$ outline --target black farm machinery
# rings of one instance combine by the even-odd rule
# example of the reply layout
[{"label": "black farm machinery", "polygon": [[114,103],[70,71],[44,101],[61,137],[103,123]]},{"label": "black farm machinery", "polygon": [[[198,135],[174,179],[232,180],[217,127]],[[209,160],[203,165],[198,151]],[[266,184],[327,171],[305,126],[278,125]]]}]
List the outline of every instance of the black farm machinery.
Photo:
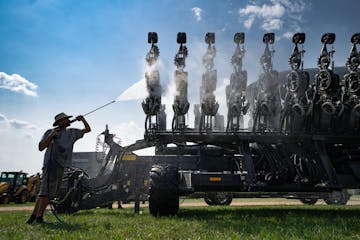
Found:
[{"label": "black farm machinery", "polygon": [[[54,205],[59,212],[73,212],[98,206],[107,202],[119,200],[123,202],[135,201],[135,211],[139,211],[139,202],[149,200],[149,209],[152,216],[178,214],[180,197],[203,197],[209,205],[229,205],[233,197],[277,197],[296,198],[307,204],[313,204],[319,199],[324,199],[327,204],[345,204],[350,197],[345,189],[360,189],[360,54],[357,49],[360,43],[360,33],[354,34],[350,40],[351,48],[344,75],[337,75],[333,60],[335,33],[325,33],[320,40],[322,45],[315,75],[303,68],[305,33],[294,33],[292,40],[294,46],[289,59],[290,70],[285,73],[277,72],[273,67],[275,33],[267,33],[263,36],[264,52],[260,59],[262,72],[257,81],[248,85],[247,72],[242,66],[245,55],[245,33],[234,34],[235,51],[231,59],[233,70],[226,90],[227,118],[218,113],[219,105],[215,96],[217,81],[215,33],[207,33],[205,37],[207,48],[203,58],[204,72],[202,76],[199,103],[194,105],[195,120],[194,127],[190,128],[186,117],[190,107],[188,99],[188,73],[185,68],[188,51],[186,44],[186,32],[177,33],[178,50],[174,60],[176,68],[174,75],[176,90],[172,107],[174,112],[169,129],[167,128],[165,106],[162,102],[160,76],[157,66],[159,52],[157,32],[148,33],[148,42],[151,46],[146,58],[149,68],[145,74],[148,96],[141,104],[146,116],[144,138],[128,146],[122,146],[115,142],[108,128],[102,133],[108,150],[96,178],[90,178],[81,170],[73,169],[65,173],[61,193]],[[150,147],[156,148],[153,156],[139,156],[133,152]],[[246,127],[245,116],[251,116]]]}]

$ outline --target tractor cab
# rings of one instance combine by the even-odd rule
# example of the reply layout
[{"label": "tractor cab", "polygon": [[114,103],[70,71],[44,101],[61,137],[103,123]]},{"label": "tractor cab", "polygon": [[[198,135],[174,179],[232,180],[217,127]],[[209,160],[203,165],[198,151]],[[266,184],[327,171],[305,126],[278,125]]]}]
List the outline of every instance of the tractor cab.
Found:
[{"label": "tractor cab", "polygon": [[3,203],[7,203],[11,201],[14,201],[18,203],[23,203],[27,202],[29,197],[29,193],[26,185],[27,185],[28,180],[27,175],[27,173],[21,172],[2,172],[0,176],[0,201]]},{"label": "tractor cab", "polygon": [[10,188],[16,188],[27,183],[27,173],[19,172],[2,172],[0,178],[0,182],[6,182],[10,184]]}]

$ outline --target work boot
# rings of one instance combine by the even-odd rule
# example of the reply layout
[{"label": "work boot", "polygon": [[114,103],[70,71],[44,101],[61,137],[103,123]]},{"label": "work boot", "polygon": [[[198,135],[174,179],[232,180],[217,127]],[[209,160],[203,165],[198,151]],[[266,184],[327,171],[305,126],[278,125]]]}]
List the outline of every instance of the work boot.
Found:
[{"label": "work boot", "polygon": [[37,216],[35,222],[38,224],[47,224],[49,223],[43,220],[43,216],[39,216],[38,218]]},{"label": "work boot", "polygon": [[36,219],[36,215],[34,214],[32,214],[28,220],[27,219],[26,224],[33,224]]}]

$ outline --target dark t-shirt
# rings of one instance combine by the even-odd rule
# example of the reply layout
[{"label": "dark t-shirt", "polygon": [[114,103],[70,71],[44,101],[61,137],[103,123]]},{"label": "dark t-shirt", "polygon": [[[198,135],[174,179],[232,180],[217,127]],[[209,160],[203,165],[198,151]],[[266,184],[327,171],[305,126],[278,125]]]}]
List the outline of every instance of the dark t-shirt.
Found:
[{"label": "dark t-shirt", "polygon": [[[44,166],[48,166],[50,164],[55,161],[63,167],[70,167],[72,164],[72,159],[73,145],[78,139],[82,138],[84,134],[82,130],[73,128],[70,128],[65,131],[60,131],[57,136],[55,136],[47,148],[45,154],[44,159],[44,163],[43,161]],[[44,134],[41,141],[43,141],[50,133],[52,129],[48,129]]]}]

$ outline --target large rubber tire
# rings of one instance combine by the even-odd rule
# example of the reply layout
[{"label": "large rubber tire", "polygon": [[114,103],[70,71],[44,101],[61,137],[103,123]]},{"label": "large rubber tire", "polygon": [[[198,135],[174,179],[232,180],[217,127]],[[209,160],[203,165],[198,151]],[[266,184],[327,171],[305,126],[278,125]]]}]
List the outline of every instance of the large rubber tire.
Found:
[{"label": "large rubber tire", "polygon": [[204,201],[210,206],[214,206],[218,205],[223,206],[232,204],[231,203],[233,198],[231,193],[227,193],[223,192],[225,193],[209,193],[204,197]]},{"label": "large rubber tire", "polygon": [[150,178],[149,185],[150,183],[149,194],[149,207],[150,213],[154,216],[163,216],[176,215],[179,210],[179,187],[178,189],[179,181],[179,177],[178,170],[176,167],[169,165],[154,165],[151,169],[150,174]]},{"label": "large rubber tire", "polygon": [[17,197],[15,202],[17,203],[21,203],[22,204],[28,202],[29,196],[29,194],[27,190],[23,190]]},{"label": "large rubber tire", "polygon": [[300,199],[299,199],[303,204],[310,205],[315,205],[318,200],[317,198],[302,198]]},{"label": "large rubber tire", "polygon": [[105,208],[112,209],[113,207],[112,208],[113,203],[111,202],[112,203],[107,203],[99,205],[99,208]]},{"label": "large rubber tire", "polygon": [[215,204],[213,200],[214,199],[208,196],[205,196],[204,199],[205,203],[210,206],[215,206]]},{"label": "large rubber tire", "polygon": [[55,209],[57,213],[66,213],[71,214],[77,212],[79,209],[79,200],[81,197],[81,192],[74,189],[72,189],[72,190],[68,192],[65,199],[57,199],[52,201],[53,206]]},{"label": "large rubber tire", "polygon": [[350,198],[350,196],[346,190],[342,190],[344,191],[334,191],[330,193],[329,193],[328,197],[324,198],[324,201],[329,205],[346,205],[348,201]]},{"label": "large rubber tire", "polygon": [[9,204],[10,202],[10,197],[7,195],[3,195],[0,199],[0,203],[5,204]]}]

